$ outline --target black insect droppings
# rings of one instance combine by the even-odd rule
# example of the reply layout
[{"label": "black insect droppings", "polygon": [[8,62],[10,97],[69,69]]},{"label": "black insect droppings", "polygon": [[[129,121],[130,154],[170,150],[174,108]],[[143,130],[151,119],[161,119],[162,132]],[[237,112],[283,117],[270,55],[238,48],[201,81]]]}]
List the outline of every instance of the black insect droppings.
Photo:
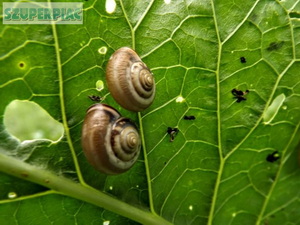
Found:
[{"label": "black insect droppings", "polygon": [[278,151],[274,151],[273,153],[269,154],[266,158],[267,161],[272,163],[276,161],[280,158],[280,153],[279,155]]},{"label": "black insect droppings", "polygon": [[99,96],[94,95],[91,95],[87,97],[90,98],[92,101],[99,102],[103,100],[103,98]]},{"label": "black insect droppings", "polygon": [[237,99],[236,102],[239,103],[242,101],[245,101],[246,99],[245,94],[246,96],[249,92],[249,90],[243,91],[235,89],[232,89],[231,93],[235,96],[233,97]]},{"label": "black insect droppings", "polygon": [[272,51],[280,49],[283,45],[284,43],[284,41],[280,41],[282,42],[274,42],[270,43],[268,48],[267,49],[268,51]]},{"label": "black insect droppings", "polygon": [[184,118],[184,120],[195,120],[196,119],[195,116],[189,116],[185,115]]},{"label": "black insect droppings", "polygon": [[175,137],[176,137],[177,133],[178,135],[179,129],[178,128],[174,128],[168,127],[167,130],[167,132],[170,136],[170,142],[173,142]]},{"label": "black insect droppings", "polygon": [[240,57],[241,64],[242,63],[246,63],[246,58],[244,57]]}]

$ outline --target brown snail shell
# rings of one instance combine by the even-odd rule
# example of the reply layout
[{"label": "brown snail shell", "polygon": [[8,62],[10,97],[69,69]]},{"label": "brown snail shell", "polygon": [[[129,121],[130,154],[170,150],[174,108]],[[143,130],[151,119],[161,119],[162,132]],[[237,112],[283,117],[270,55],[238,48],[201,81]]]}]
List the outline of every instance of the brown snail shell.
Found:
[{"label": "brown snail shell", "polygon": [[141,144],[140,136],[137,127],[130,119],[122,117],[117,110],[105,104],[94,104],[88,109],[83,123],[82,134],[82,146],[86,157],[92,166],[96,169],[104,173],[113,175],[122,173],[130,169],[134,164],[138,158],[140,152]]},{"label": "brown snail shell", "polygon": [[138,112],[143,110],[149,107],[154,100],[155,92],[155,81],[153,76],[151,72],[147,66],[142,61],[135,51],[127,47],[123,47],[114,52],[109,60],[107,65],[106,74],[106,79],[109,90],[115,100],[124,108],[128,110]]}]

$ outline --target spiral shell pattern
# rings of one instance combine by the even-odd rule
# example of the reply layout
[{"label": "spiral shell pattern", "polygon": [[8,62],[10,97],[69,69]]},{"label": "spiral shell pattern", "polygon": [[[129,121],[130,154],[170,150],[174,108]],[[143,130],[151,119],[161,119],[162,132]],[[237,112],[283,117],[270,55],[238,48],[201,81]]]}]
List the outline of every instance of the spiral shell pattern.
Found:
[{"label": "spiral shell pattern", "polygon": [[122,117],[114,108],[104,104],[95,104],[88,109],[83,125],[82,132],[82,146],[86,157],[94,168],[104,173],[113,175],[114,174],[119,174],[125,172],[133,166],[139,156],[141,145],[140,135],[136,126],[130,119]]},{"label": "spiral shell pattern", "polygon": [[128,110],[137,112],[145,109],[149,107],[152,103],[154,99],[155,95],[155,83],[154,78],[151,72],[147,66],[142,61],[135,51],[127,47],[124,47],[117,50],[111,57],[107,65],[106,74],[106,79],[109,90],[115,100],[124,108]]}]

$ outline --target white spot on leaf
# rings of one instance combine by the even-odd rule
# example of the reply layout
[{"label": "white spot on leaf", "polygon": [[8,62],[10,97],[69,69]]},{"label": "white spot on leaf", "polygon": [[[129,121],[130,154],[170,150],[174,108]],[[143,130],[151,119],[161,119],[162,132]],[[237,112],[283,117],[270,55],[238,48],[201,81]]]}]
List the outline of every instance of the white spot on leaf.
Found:
[{"label": "white spot on leaf", "polygon": [[97,91],[100,91],[104,89],[104,82],[102,80],[98,80],[96,83],[96,87]]},{"label": "white spot on leaf", "polygon": [[17,193],[15,192],[9,192],[8,194],[8,198],[11,199],[13,199],[17,197]]},{"label": "white spot on leaf", "polygon": [[165,4],[170,4],[171,2],[171,0],[164,0]]},{"label": "white spot on leaf", "polygon": [[103,55],[106,54],[107,50],[107,48],[108,47],[104,46],[100,48],[99,47],[98,52]]},{"label": "white spot on leaf", "polygon": [[104,220],[103,225],[109,225],[110,223],[110,221],[105,221]]},{"label": "white spot on leaf", "polygon": [[190,211],[194,210],[193,209],[193,205],[190,205],[189,208]]},{"label": "white spot on leaf", "polygon": [[181,103],[185,101],[185,100],[182,96],[178,96],[180,97],[177,97],[176,101],[177,103]]},{"label": "white spot on leaf", "polygon": [[116,7],[116,3],[115,0],[106,0],[106,5],[105,3],[106,12],[109,14],[113,14],[111,13],[115,12]]},{"label": "white spot on leaf", "polygon": [[263,115],[264,124],[268,124],[274,119],[282,105],[285,100],[286,96],[283,94],[281,94],[276,97],[266,110]]}]

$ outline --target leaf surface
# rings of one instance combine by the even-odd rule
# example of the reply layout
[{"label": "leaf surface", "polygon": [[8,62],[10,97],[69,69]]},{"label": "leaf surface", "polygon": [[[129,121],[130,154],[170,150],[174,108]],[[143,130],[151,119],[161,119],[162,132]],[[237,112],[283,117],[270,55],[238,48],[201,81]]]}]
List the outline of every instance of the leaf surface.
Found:
[{"label": "leaf surface", "polygon": [[[105,1],[84,1],[84,25],[0,25],[0,115],[4,115],[5,107],[15,99],[36,102],[56,120],[63,124],[65,131],[64,137],[58,142],[42,140],[21,144],[7,132],[1,120],[0,129],[0,154],[20,160],[33,167],[52,172],[56,177],[64,177],[87,188],[93,188],[142,210],[147,209],[151,214],[165,219],[175,224],[299,224],[299,194],[300,171],[297,161],[299,146],[300,98],[299,27],[300,3],[292,0],[282,1],[259,0],[243,1],[215,0],[216,1],[170,1],[118,1],[114,13],[108,14],[105,10]],[[82,198],[51,188],[47,182],[42,184],[21,174],[22,179],[7,175],[13,173],[0,167],[2,173],[0,177],[1,198],[0,203],[0,223],[19,224],[82,224],[103,224],[108,221],[112,224],[135,224],[138,219],[131,220],[91,204]],[[95,171],[87,162],[82,152],[80,140],[82,124],[86,109],[92,104],[87,95],[101,95],[106,103],[118,109],[123,116],[129,117],[139,123],[144,144],[143,153],[134,167],[126,173],[116,176],[106,176]],[[156,83],[156,95],[154,103],[144,112],[137,114],[122,109],[109,94],[105,80],[105,72],[107,61],[113,52],[124,45],[134,48],[153,72]],[[270,122],[264,123],[269,107],[277,96],[286,96],[272,113]],[[178,128],[179,132],[171,143],[167,128]],[[239,96],[233,95],[232,89],[244,92],[243,99],[238,103]],[[279,158],[271,163],[268,156],[275,152],[279,152]],[[96,83],[100,80],[104,82],[104,90],[97,92]],[[194,116],[196,120],[186,120],[184,116]],[[18,196],[10,200],[9,193],[14,193]]]}]

